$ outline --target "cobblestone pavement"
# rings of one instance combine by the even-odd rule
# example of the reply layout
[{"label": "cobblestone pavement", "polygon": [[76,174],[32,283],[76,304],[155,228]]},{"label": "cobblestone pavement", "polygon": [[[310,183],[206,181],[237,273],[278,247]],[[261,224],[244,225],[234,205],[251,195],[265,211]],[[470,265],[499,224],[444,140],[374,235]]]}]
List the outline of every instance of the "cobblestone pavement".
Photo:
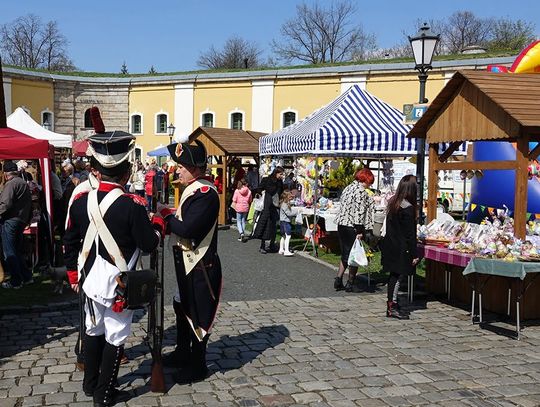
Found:
[{"label": "cobblestone pavement", "polygon": [[[540,406],[540,327],[527,327],[518,341],[471,324],[466,311],[440,302],[428,302],[411,307],[411,321],[401,321],[385,318],[383,293],[351,296],[226,302],[221,306],[216,327],[210,341],[208,358],[212,375],[205,381],[192,385],[175,385],[167,372],[168,390],[166,394],[150,393],[148,385],[151,357],[142,341],[146,319],[142,312],[137,314],[134,333],[127,346],[127,353],[131,361],[120,369],[119,384],[134,395],[127,406],[418,406],[423,405],[460,406]],[[81,391],[82,373],[74,369],[73,349],[76,338],[77,311],[72,309],[4,316],[0,318],[0,406],[36,406],[49,405],[78,406],[91,405],[91,401]],[[166,340],[169,351],[174,339],[172,310],[168,308]]]}]

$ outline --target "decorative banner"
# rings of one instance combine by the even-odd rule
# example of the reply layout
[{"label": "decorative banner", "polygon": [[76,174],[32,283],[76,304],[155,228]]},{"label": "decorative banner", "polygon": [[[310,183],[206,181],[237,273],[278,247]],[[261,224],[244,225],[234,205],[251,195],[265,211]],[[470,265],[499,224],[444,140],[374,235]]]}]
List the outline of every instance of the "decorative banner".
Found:
[{"label": "decorative banner", "polygon": [[538,219],[540,219],[540,214],[535,214],[535,218]]},{"label": "decorative banner", "polygon": [[477,205],[478,204],[471,204],[471,210],[474,211],[476,209]]},{"label": "decorative banner", "polygon": [[484,212],[486,208],[486,206],[480,205],[480,208],[482,212]]},{"label": "decorative banner", "polygon": [[532,214],[527,212],[526,215],[526,219],[528,220],[530,218]]},{"label": "decorative banner", "polygon": [[490,215],[493,215],[493,213],[495,209],[496,208],[490,207],[488,207],[488,211]]}]

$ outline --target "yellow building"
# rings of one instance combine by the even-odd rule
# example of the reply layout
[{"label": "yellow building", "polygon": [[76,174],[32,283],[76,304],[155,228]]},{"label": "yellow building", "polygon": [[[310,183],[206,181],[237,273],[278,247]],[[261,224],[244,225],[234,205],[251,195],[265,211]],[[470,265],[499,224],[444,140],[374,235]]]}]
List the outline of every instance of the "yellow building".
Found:
[{"label": "yellow building", "polygon": [[[199,126],[243,129],[269,133],[280,129],[303,118],[334,99],[354,84],[401,110],[404,104],[418,102],[419,84],[417,75],[412,62],[281,69],[219,73],[208,72],[136,77],[95,77],[51,74],[4,67],[4,86],[7,114],[20,106],[24,107],[39,124],[49,123],[52,129],[60,133],[72,134],[75,139],[82,139],[92,131],[87,109],[95,105],[99,106],[106,128],[130,131],[137,136],[137,146],[142,160],[150,150],[169,144],[168,126],[173,123],[176,129],[175,137],[186,136]],[[515,57],[506,57],[435,62],[427,80],[426,97],[432,101],[457,69],[474,69],[485,70],[488,64],[511,65]]]}]

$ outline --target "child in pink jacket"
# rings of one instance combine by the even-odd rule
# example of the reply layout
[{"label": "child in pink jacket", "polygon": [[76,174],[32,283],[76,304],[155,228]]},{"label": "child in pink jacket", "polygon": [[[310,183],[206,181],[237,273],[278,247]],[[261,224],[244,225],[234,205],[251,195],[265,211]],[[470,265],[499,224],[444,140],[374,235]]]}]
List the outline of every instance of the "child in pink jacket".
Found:
[{"label": "child in pink jacket", "polygon": [[236,218],[238,230],[240,235],[237,241],[245,242],[245,226],[252,199],[252,195],[250,189],[248,188],[246,180],[242,179],[237,183],[237,188],[234,192],[232,200],[232,205],[237,214]]}]

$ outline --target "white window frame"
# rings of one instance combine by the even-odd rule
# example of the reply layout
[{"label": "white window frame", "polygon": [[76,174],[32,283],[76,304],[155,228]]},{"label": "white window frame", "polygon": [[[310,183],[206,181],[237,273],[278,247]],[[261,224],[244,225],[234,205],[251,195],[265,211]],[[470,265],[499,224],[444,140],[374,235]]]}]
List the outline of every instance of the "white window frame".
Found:
[{"label": "white window frame", "polygon": [[284,114],[287,113],[293,113],[296,115],[296,119],[295,122],[296,124],[299,120],[298,121],[299,114],[298,116],[298,111],[289,107],[290,108],[285,109],[280,112],[280,127],[281,129],[285,127],[284,124]]},{"label": "white window frame", "polygon": [[216,115],[214,111],[210,111],[208,108],[207,110],[200,113],[200,122],[199,120],[200,126],[203,126],[204,121],[203,120],[204,115],[207,114],[212,114],[213,118],[213,127],[217,126],[216,125]]},{"label": "white window frame", "polygon": [[[154,122],[154,125],[155,135],[168,135],[167,126],[169,126],[170,123],[169,118],[169,113],[167,112],[161,111],[155,114]],[[167,124],[166,128],[164,132],[161,132],[157,131],[159,130],[158,126],[157,117],[161,115],[165,115],[166,117],[166,124]]]},{"label": "white window frame", "polygon": [[[144,125],[144,121],[143,114],[139,112],[134,112],[130,115],[130,119],[129,126],[131,135],[132,134],[143,134]],[[141,122],[140,127],[140,131],[139,133],[135,133],[133,127],[133,117],[135,116],[140,116],[140,120]],[[156,124],[157,122],[157,116],[156,118]]]},{"label": "white window frame", "polygon": [[245,112],[236,108],[234,109],[236,110],[231,111],[228,116],[229,118],[228,122],[229,126],[229,129],[233,129],[232,124],[232,115],[235,114],[239,113],[242,114],[242,126],[240,130],[244,130],[246,118]]},{"label": "white window frame", "polygon": [[50,115],[50,129],[48,130],[54,131],[54,124],[55,120],[54,116],[54,112],[50,111],[47,107],[46,109],[42,110],[40,114],[42,128],[44,124],[44,114],[46,114]]}]

